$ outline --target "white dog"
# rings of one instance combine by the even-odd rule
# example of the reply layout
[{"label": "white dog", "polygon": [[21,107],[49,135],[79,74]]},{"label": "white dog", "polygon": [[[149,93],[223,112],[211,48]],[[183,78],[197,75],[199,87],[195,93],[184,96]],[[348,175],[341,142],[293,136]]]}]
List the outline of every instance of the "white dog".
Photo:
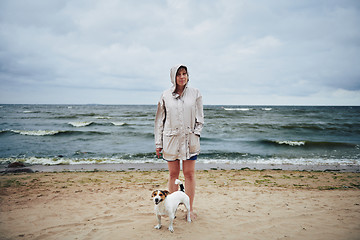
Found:
[{"label": "white dog", "polygon": [[160,229],[162,225],[161,224],[161,215],[165,215],[169,216],[170,222],[168,229],[170,232],[174,232],[173,225],[173,221],[179,204],[183,203],[187,210],[187,221],[191,223],[190,212],[190,200],[188,196],[184,191],[184,187],[180,180],[177,179],[174,183],[180,185],[180,191],[177,191],[171,194],[166,190],[157,190],[152,193],[152,197],[155,204],[155,212],[157,217],[158,223],[155,227],[156,229]]}]

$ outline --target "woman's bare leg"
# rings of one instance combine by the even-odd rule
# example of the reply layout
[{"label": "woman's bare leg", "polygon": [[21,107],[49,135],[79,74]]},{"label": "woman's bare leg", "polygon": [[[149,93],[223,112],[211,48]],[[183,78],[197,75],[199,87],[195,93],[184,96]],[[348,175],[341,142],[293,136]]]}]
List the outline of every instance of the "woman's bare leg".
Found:
[{"label": "woman's bare leg", "polygon": [[190,200],[190,210],[191,218],[193,221],[196,217],[196,215],[193,210],[193,205],[195,194],[196,179],[195,178],[195,160],[186,160],[184,161],[183,162],[183,171],[185,179],[185,191],[188,196],[189,196]]},{"label": "woman's bare leg", "polygon": [[175,184],[175,180],[178,179],[179,179],[180,169],[180,161],[178,160],[174,161],[168,161],[169,176],[169,180],[168,187],[170,193],[172,193],[178,190],[178,185]]}]

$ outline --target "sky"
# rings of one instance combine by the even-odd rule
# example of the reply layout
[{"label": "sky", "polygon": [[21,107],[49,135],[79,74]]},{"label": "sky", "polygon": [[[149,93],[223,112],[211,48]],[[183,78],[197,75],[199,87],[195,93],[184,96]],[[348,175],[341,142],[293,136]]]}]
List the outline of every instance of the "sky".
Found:
[{"label": "sky", "polygon": [[188,85],[199,89],[203,97],[203,104],[233,105],[360,105],[360,1],[356,0],[208,0],[53,0],[0,0],[0,104],[157,104],[162,92],[171,87],[169,72],[171,67],[179,63],[188,66],[190,79]]}]

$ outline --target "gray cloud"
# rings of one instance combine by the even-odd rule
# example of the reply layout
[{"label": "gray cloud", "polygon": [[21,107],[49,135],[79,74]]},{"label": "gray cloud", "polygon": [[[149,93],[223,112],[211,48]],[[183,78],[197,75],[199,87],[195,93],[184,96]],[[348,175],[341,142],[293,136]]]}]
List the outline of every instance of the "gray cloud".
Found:
[{"label": "gray cloud", "polygon": [[357,66],[360,59],[360,32],[358,28],[360,21],[360,4],[356,1],[247,1],[228,0],[220,1],[118,1],[114,0],[96,1],[55,1],[35,0],[31,1],[5,0],[0,2],[0,65],[1,103],[72,103],[137,103],[156,103],[162,90],[170,86],[169,70],[172,65],[182,63],[189,65],[191,84],[202,91],[207,104],[343,104],[360,105],[360,70]]}]

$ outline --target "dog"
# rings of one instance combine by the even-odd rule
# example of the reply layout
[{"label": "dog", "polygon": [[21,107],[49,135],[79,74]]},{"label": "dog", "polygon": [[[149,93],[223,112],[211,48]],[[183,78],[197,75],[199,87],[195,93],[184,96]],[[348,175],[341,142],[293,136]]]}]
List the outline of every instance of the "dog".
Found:
[{"label": "dog", "polygon": [[152,193],[152,198],[154,202],[155,206],[155,212],[158,222],[154,229],[159,229],[162,227],[161,222],[161,216],[165,215],[169,216],[170,222],[168,229],[170,232],[174,232],[173,225],[173,221],[175,217],[176,211],[180,203],[184,204],[187,210],[187,221],[191,223],[190,212],[190,200],[188,195],[184,191],[184,187],[181,181],[177,179],[174,183],[180,186],[180,190],[170,194],[167,190],[157,190]]}]

